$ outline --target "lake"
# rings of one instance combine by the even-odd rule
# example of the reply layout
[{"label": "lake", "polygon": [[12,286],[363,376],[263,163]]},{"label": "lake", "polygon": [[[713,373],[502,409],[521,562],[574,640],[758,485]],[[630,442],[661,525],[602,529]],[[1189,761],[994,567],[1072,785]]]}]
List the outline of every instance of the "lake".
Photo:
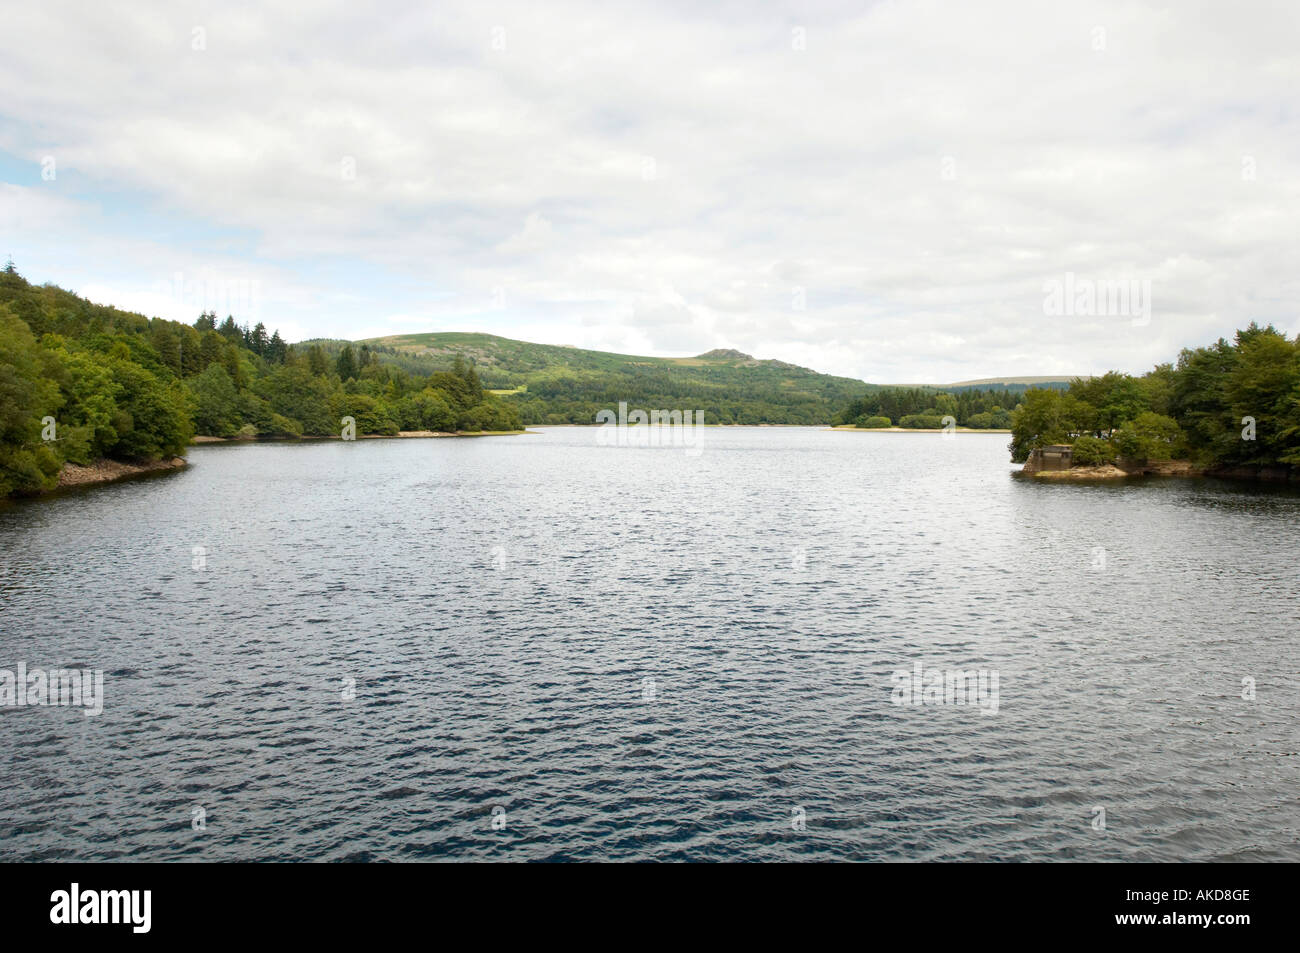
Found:
[{"label": "lake", "polygon": [[102,670],[102,714],[39,704],[0,708],[0,859],[171,860],[1300,860],[1300,598],[1300,493],[1282,488],[1201,480],[1136,480],[1123,485],[1041,485],[1012,475],[1004,434],[867,434],[808,428],[705,428],[700,448],[601,446],[593,428],[546,428],[523,436],[196,446],[187,471],[0,507],[0,668]]}]

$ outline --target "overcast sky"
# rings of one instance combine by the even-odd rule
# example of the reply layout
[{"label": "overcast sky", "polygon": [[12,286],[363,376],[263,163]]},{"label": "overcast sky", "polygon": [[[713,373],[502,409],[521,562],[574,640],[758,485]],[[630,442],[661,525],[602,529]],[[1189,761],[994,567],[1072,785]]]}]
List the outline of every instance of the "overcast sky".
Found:
[{"label": "overcast sky", "polygon": [[[1300,3],[1202,3],[611,3],[108,3],[40,1],[7,8],[0,45],[0,256],[11,253],[23,275],[144,313],[193,322],[205,301],[298,339],[461,329],[636,354],[687,355],[722,346],[877,382],[942,382],[987,376],[1141,370],[1254,320],[1300,329],[1300,133]],[[1049,290],[1077,282],[1150,282],[1150,316],[1050,313]]]}]

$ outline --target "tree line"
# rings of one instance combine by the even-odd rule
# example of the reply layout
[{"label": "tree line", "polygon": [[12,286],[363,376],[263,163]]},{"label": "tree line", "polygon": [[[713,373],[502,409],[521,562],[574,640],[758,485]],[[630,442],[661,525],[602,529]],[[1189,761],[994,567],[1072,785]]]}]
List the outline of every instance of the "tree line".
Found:
[{"label": "tree line", "polygon": [[1113,372],[1087,380],[1074,380],[1066,392],[1029,389],[1012,415],[1012,440],[1009,446],[1014,462],[1024,462],[1033,449],[1052,444],[1072,444],[1075,464],[1111,464],[1121,457],[1133,461],[1185,459],[1210,467],[1300,465],[1300,336],[1293,340],[1274,328],[1253,323],[1229,340],[1221,338],[1211,346],[1182,350],[1176,362],[1161,364],[1140,377]]},{"label": "tree line", "polygon": [[101,458],[143,462],[181,454],[195,434],[219,437],[290,437],[338,435],[342,416],[354,417],[357,434],[394,434],[401,430],[480,432],[521,430],[518,410],[485,390],[473,365],[458,354],[447,368],[420,376],[382,362],[366,347],[344,346],[332,360],[320,346],[294,347],[261,324],[240,327],[230,315],[218,325],[216,313],[204,312],[191,326],[92,303],[54,284],[31,285],[10,261],[0,274],[0,497],[51,489],[64,463],[88,464]]},{"label": "tree line", "polygon": [[837,413],[832,421],[834,425],[873,428],[896,426],[912,429],[940,429],[943,425],[943,418],[950,415],[959,426],[975,429],[1008,429],[1011,424],[1011,414],[1023,394],[1023,390],[995,389],[965,389],[949,391],[918,387],[914,388],[884,387],[856,399]]}]

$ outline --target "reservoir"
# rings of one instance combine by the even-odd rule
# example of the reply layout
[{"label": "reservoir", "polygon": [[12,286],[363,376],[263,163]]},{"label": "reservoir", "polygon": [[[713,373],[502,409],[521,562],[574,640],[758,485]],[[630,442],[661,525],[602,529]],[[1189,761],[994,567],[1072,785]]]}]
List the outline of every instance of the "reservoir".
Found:
[{"label": "reservoir", "polygon": [[544,428],[522,436],[213,445],[191,448],[188,470],[0,507],[0,670],[78,668],[103,672],[102,713],[39,704],[0,707],[0,860],[1099,860],[1300,860],[1300,493],[1262,484],[1152,478],[1105,484],[1042,485],[1016,476],[1003,434],[857,433],[811,428],[706,428],[698,448],[599,443],[595,428]]}]

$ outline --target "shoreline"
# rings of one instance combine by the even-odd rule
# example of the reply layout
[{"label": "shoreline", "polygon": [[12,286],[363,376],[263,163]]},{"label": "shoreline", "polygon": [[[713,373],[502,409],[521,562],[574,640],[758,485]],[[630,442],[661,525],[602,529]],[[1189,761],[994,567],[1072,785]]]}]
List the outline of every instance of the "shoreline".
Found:
[{"label": "shoreline", "polygon": [[1188,460],[1171,460],[1122,467],[1110,464],[1072,467],[1064,470],[1025,470],[1013,471],[1014,476],[1056,483],[1098,482],[1150,477],[1187,478],[1204,478],[1300,486],[1300,469],[1277,466],[1242,466],[1198,465]]},{"label": "shoreline", "polygon": [[[190,440],[190,446],[196,446],[216,444],[251,444],[333,440],[342,441],[343,437],[335,435],[234,437],[220,437],[205,435],[197,435]],[[353,440],[388,439],[419,439],[519,435],[537,432],[526,429],[506,431],[453,432],[419,431],[400,431],[396,434],[371,434],[357,435]]]},{"label": "shoreline", "polygon": [[[1206,478],[1300,486],[1300,468],[1273,466],[1212,466],[1198,465],[1186,460],[1169,460],[1142,464],[1078,466],[1062,470],[1012,470],[1013,476],[1051,483],[1103,483],[1145,477]],[[98,486],[144,476],[157,475],[184,469],[191,465],[186,458],[176,456],[146,463],[132,463],[102,458],[87,466],[66,462],[59,473],[55,487],[33,495],[37,498],[85,487]],[[528,428],[517,431],[489,431],[466,433],[426,431],[403,431],[393,435],[359,435],[356,440],[387,439],[425,439],[533,434],[540,432]],[[338,436],[314,437],[228,438],[196,435],[191,441],[191,446],[332,440],[343,440]],[[878,433],[945,433],[936,429],[829,427],[824,430],[861,430]],[[1009,431],[957,428],[958,433],[1005,433]],[[798,425],[712,425],[717,426],[802,426]],[[596,426],[592,425],[536,425],[541,426]]]},{"label": "shoreline", "polygon": [[59,473],[57,485],[45,493],[51,493],[66,489],[105,484],[144,475],[162,473],[186,468],[189,464],[185,458],[177,456],[147,463],[130,463],[102,458],[87,466],[70,463],[65,463]]},{"label": "shoreline", "polygon": [[[0,498],[0,503],[10,503],[18,500],[47,498],[67,491],[104,485],[136,478],[163,474],[185,469],[191,465],[185,457],[176,456],[144,463],[137,463],[101,458],[87,466],[66,462],[59,472],[55,486],[39,492]],[[443,437],[471,437],[536,433],[535,431],[521,430],[517,431],[488,431],[468,433],[451,433],[427,431],[404,431],[394,435],[360,435],[357,440],[382,439],[425,439]],[[198,435],[190,440],[190,447],[217,444],[253,444],[261,442],[294,442],[306,440],[342,440],[338,436],[317,437],[226,438]]]},{"label": "shoreline", "polygon": [[950,432],[963,433],[1009,434],[1013,431],[1009,429],[987,428],[971,428],[959,426],[950,431],[942,428],[905,428],[897,426],[886,428],[863,428],[847,425],[841,425],[824,428],[830,431],[871,433],[946,433]]},{"label": "shoreline", "polygon": [[591,423],[561,423],[557,424],[537,423],[527,425],[528,427],[549,428],[599,428],[607,426],[618,426],[625,429],[642,426],[669,427],[680,426],[714,428],[764,428],[768,429],[779,428],[810,428],[829,429],[825,424],[774,424],[768,423],[750,424],[692,423],[688,425],[680,425],[662,422],[653,424],[649,423],[605,424],[593,422]]}]

